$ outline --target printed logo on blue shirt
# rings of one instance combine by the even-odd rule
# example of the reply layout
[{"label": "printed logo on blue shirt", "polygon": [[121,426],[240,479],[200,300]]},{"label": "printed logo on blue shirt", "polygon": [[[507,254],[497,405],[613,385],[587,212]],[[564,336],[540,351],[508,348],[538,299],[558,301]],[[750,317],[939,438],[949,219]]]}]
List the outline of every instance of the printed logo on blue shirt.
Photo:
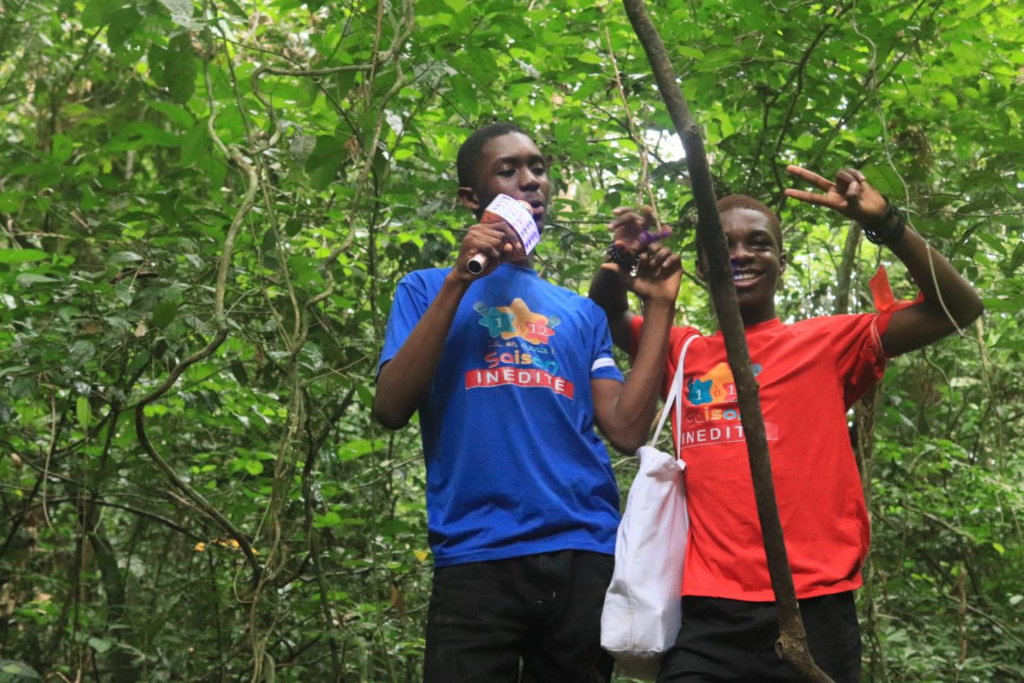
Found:
[{"label": "printed logo on blue shirt", "polygon": [[489,352],[483,357],[488,367],[466,371],[465,389],[484,388],[508,385],[547,388],[570,399],[574,398],[574,387],[572,383],[556,375],[559,364],[552,358],[554,351],[548,342],[556,334],[554,328],[562,322],[555,316],[547,316],[531,311],[526,303],[520,298],[516,298],[507,306],[488,306],[482,302],[475,303],[474,308],[481,316],[479,324],[487,328],[490,336]]}]

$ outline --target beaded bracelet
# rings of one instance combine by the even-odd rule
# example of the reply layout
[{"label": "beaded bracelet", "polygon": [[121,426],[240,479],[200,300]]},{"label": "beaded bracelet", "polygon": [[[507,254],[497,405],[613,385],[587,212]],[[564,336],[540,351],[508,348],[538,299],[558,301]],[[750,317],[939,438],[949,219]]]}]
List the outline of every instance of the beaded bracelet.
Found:
[{"label": "beaded bracelet", "polygon": [[628,272],[633,270],[639,260],[639,255],[631,253],[627,250],[618,247],[613,242],[608,248],[606,254],[608,262],[617,264],[621,266]]},{"label": "beaded bracelet", "polygon": [[886,196],[886,211],[883,217],[869,225],[861,224],[864,235],[872,243],[878,245],[897,242],[903,234],[907,225],[905,213],[897,208]]}]

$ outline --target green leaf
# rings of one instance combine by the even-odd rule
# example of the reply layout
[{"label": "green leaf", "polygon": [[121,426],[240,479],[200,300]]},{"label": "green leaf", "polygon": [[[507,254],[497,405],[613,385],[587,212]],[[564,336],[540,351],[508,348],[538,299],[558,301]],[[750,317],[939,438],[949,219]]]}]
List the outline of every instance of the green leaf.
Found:
[{"label": "green leaf", "polygon": [[165,69],[168,50],[154,42],[151,44],[147,54],[147,62],[150,72],[150,76],[155,82],[163,84],[165,76]]},{"label": "green leaf", "polygon": [[358,439],[349,442],[343,445],[338,454],[339,460],[346,461],[357,459],[383,446],[379,440],[375,441],[371,441],[363,439]]},{"label": "green leaf", "polygon": [[15,280],[19,286],[26,287],[36,284],[42,284],[59,282],[61,280],[44,275],[33,273],[20,273]]},{"label": "green leaf", "polygon": [[2,248],[0,251],[0,264],[16,264],[40,261],[48,259],[49,255],[45,252],[34,249],[12,249]]},{"label": "green leaf", "polygon": [[194,13],[194,8],[191,0],[159,0],[160,4],[164,6],[169,12],[173,22],[191,29],[193,26],[192,18]]},{"label": "green leaf", "polygon": [[104,146],[105,151],[116,152],[141,149],[148,146],[169,147],[178,147],[183,143],[178,135],[164,130],[150,123],[142,121],[134,121],[123,126],[115,138]]},{"label": "green leaf", "polygon": [[9,366],[4,368],[0,368],[0,379],[9,374],[13,374],[21,372],[28,369],[29,366],[21,365],[17,365],[13,366]]},{"label": "green leaf", "polygon": [[1005,547],[1001,544],[997,542],[992,542],[992,546],[1000,556],[1004,555],[1006,551],[1005,552]]},{"label": "green leaf", "polygon": [[801,150],[810,150],[814,145],[816,139],[812,136],[807,134],[803,134],[796,139],[793,143],[793,146]]},{"label": "green leaf", "polygon": [[171,40],[165,63],[164,81],[169,90],[173,100],[178,103],[187,103],[195,91],[195,84],[197,73],[197,67],[189,34],[182,34]]},{"label": "green leaf", "polygon": [[107,34],[107,45],[116,52],[125,52],[127,40],[142,22],[142,17],[134,7],[127,7],[113,12],[109,18],[109,26]]},{"label": "green leaf", "polygon": [[1017,270],[1024,262],[1024,242],[1021,242],[1015,247],[1009,263],[1008,274],[1011,274]]},{"label": "green leaf", "polygon": [[108,264],[117,264],[139,262],[143,260],[142,256],[136,253],[128,251],[123,251],[121,252],[117,252],[110,256],[108,260]]},{"label": "green leaf", "polygon": [[866,165],[860,169],[867,179],[870,184],[881,193],[888,196],[895,202],[900,202],[905,194],[904,186],[900,179],[900,177],[889,165]]},{"label": "green leaf", "polygon": [[175,301],[160,301],[154,308],[151,321],[154,327],[161,329],[166,329],[177,316],[178,306]]},{"label": "green leaf", "polygon": [[322,515],[317,515],[314,521],[314,528],[327,528],[339,526],[342,522],[342,519],[338,513],[333,511],[329,511]]},{"label": "green leaf", "polygon": [[88,430],[91,419],[91,407],[88,397],[84,396],[79,396],[76,400],[76,415],[80,426],[83,431]]},{"label": "green leaf", "polygon": [[20,661],[4,659],[0,659],[0,681],[13,683],[17,683],[19,678],[40,680],[39,674],[30,666]]},{"label": "green leaf", "polygon": [[209,147],[210,140],[208,136],[208,130],[205,122],[201,122],[195,124],[186,134],[181,147],[181,161],[183,165],[190,166],[203,159]]},{"label": "green leaf", "polygon": [[456,105],[465,113],[471,115],[476,115],[479,110],[478,95],[474,90],[472,83],[468,78],[461,74],[456,74],[452,76],[453,95]]},{"label": "green leaf", "polygon": [[97,652],[102,654],[111,649],[112,643],[106,640],[94,637],[90,637],[88,640],[88,644]]},{"label": "green leaf", "polygon": [[348,154],[345,144],[349,138],[341,136],[318,136],[315,145],[306,162],[305,167],[306,171],[309,175],[311,184],[317,189],[324,189],[334,181]]},{"label": "green leaf", "polygon": [[118,9],[121,4],[121,0],[90,0],[85,6],[80,18],[83,28],[94,28],[104,25],[108,20],[112,13]]},{"label": "green leaf", "polygon": [[[155,100],[149,100],[147,103],[150,108],[164,115],[167,119],[181,127],[187,129],[192,128],[195,123],[194,119],[190,112],[185,108],[171,103]],[[203,127],[205,130],[205,123]]]},{"label": "green leaf", "polygon": [[4,193],[0,193],[0,212],[7,213],[16,213],[24,200],[26,196],[22,193],[16,192],[6,192]]},{"label": "green leaf", "polygon": [[53,136],[51,156],[55,161],[62,162],[68,161],[73,152],[73,143],[70,137],[64,134],[60,134]]},{"label": "green leaf", "polygon": [[[233,0],[224,0],[224,5],[234,14],[241,17],[248,18],[247,13]],[[318,7],[311,7],[312,10],[318,9]]]}]

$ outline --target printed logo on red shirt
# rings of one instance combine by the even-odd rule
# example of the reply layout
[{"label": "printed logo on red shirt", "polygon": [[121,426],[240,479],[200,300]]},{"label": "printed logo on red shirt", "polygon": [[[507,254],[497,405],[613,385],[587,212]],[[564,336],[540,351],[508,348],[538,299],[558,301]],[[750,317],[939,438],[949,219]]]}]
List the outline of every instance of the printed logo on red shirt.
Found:
[{"label": "printed logo on red shirt", "polygon": [[[682,447],[741,441],[745,438],[738,407],[730,407],[738,401],[734,379],[728,363],[718,363],[710,372],[701,376],[693,377],[686,381],[686,403],[680,437]],[[765,421],[767,440],[774,441],[778,438],[777,424]],[[754,376],[761,374],[762,366],[753,364]]]}]

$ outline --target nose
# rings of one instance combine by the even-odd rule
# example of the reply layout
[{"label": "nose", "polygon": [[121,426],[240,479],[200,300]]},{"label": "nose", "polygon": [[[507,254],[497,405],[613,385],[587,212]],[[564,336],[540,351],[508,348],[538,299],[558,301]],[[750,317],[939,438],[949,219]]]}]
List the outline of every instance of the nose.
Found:
[{"label": "nose", "polygon": [[736,266],[748,263],[753,257],[751,250],[747,248],[747,246],[740,242],[729,245],[729,250],[730,264],[735,267]]},{"label": "nose", "polygon": [[540,188],[540,180],[527,165],[520,175],[520,189],[524,191],[534,191]]}]

